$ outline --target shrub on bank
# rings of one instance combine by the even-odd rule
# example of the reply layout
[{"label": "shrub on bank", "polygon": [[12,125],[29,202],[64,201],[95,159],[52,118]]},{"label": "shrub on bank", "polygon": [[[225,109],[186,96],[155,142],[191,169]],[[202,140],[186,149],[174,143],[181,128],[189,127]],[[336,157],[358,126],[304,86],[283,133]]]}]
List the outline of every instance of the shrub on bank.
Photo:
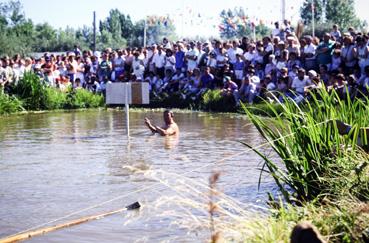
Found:
[{"label": "shrub on bank", "polygon": [[24,110],[22,103],[20,100],[13,96],[10,96],[1,92],[0,93],[0,115],[7,114],[18,112]]},{"label": "shrub on bank", "polygon": [[65,106],[65,108],[69,109],[84,108],[94,108],[99,107],[104,105],[104,98],[102,95],[98,95],[84,89],[70,89],[67,94]]},{"label": "shrub on bank", "polygon": [[57,109],[61,109],[65,108],[67,100],[67,95],[66,93],[54,88],[48,87],[45,90],[45,109],[50,110]]},{"label": "shrub on bank", "polygon": [[46,86],[40,78],[39,76],[32,72],[26,72],[23,77],[17,83],[13,88],[12,92],[20,98],[23,102],[25,109],[30,110],[41,110],[46,108],[45,104],[46,100]]},{"label": "shrub on bank", "polygon": [[[101,95],[92,93],[84,89],[74,89],[70,88],[66,93],[56,88],[47,86],[47,84],[36,74],[32,72],[28,72],[14,85],[9,90],[11,98],[1,98],[2,106],[13,104],[15,107],[20,102],[26,110],[42,110],[63,109],[94,108],[104,106],[104,97]],[[10,106],[7,113],[17,112],[20,109],[10,109]]]}]

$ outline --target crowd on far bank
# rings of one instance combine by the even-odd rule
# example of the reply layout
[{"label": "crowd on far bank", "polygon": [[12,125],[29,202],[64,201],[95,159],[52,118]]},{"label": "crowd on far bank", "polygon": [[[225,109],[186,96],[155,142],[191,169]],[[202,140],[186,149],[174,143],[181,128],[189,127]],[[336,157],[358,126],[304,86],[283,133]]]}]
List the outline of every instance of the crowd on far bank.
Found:
[{"label": "crowd on far bank", "polygon": [[81,51],[77,46],[72,50],[61,55],[45,54],[40,58],[22,58],[19,54],[11,58],[4,56],[0,62],[0,84],[7,93],[27,71],[34,71],[48,85],[64,90],[70,87],[77,89],[83,88],[98,93],[104,93],[108,82],[150,82],[151,97],[161,97],[176,94],[183,98],[196,101],[207,90],[220,89],[223,95],[232,98],[237,106],[241,101],[249,103],[257,102],[261,98],[273,100],[277,98],[283,101],[283,97],[290,97],[297,102],[303,101],[312,89],[323,88],[336,91],[344,98],[348,93],[352,97],[359,95],[367,95],[367,87],[369,83],[369,36],[350,28],[342,34],[337,25],[332,25],[332,31],[318,38],[307,35],[298,38],[286,20],[280,25],[277,21],[270,36],[266,36],[259,40],[252,40],[247,37],[225,41],[215,40],[202,42],[189,40],[171,41],[166,38],[161,42],[144,47],[115,49],[108,48],[102,52],[85,50]]}]

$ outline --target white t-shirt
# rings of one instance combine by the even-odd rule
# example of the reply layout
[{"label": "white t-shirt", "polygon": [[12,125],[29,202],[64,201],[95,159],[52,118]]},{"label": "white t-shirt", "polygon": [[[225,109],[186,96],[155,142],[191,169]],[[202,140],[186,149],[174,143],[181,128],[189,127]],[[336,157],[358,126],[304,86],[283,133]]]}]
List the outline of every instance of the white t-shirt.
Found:
[{"label": "white t-shirt", "polygon": [[304,80],[300,80],[297,76],[292,82],[292,86],[291,84],[292,89],[296,91],[298,93],[303,94],[304,92],[304,88],[307,86],[311,85],[311,82],[308,76],[305,75],[303,79]]},{"label": "white t-shirt", "polygon": [[265,50],[267,52],[272,52],[273,54],[274,48],[273,44],[269,42],[266,47]]},{"label": "white t-shirt", "polygon": [[170,56],[165,56],[165,67],[166,69],[170,69],[174,70],[175,68],[175,64],[176,60],[174,55]]},{"label": "white t-shirt", "polygon": [[160,68],[164,67],[165,53],[162,52],[161,54],[157,53],[154,54],[153,58],[153,62],[156,68]]},{"label": "white t-shirt", "polygon": [[242,55],[243,54],[243,50],[242,49],[237,47],[236,49],[232,48],[229,48],[227,51],[230,63],[234,64],[235,63],[237,59],[236,58],[236,54]]},{"label": "white t-shirt", "polygon": [[113,64],[114,62],[114,70],[117,71],[123,71],[124,67],[124,62],[125,62],[122,56],[121,57],[117,56],[119,57],[115,58]]},{"label": "white t-shirt", "polygon": [[[189,70],[194,70],[197,66],[197,60],[187,59],[188,69]],[[190,50],[185,54],[187,57],[198,57],[199,55],[199,51],[195,48]]]},{"label": "white t-shirt", "polygon": [[254,52],[247,52],[244,54],[244,58],[250,62],[253,62],[258,54]]},{"label": "white t-shirt", "polygon": [[[311,43],[310,45],[306,45],[304,48],[304,53],[307,54],[311,54],[315,55],[316,50],[316,46],[315,45]],[[309,57],[311,58],[305,58],[308,59],[314,59],[314,57]]]},{"label": "white t-shirt", "polygon": [[272,30],[272,36],[274,37],[279,36],[281,31],[280,30],[279,28],[276,28]]}]

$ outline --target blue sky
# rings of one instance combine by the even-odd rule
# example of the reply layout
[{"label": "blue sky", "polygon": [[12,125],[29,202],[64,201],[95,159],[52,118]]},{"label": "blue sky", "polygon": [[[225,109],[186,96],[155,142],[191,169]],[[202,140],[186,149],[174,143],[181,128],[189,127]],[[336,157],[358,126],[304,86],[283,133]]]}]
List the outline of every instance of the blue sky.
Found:
[{"label": "blue sky", "polygon": [[[208,36],[217,34],[219,21],[218,16],[221,10],[231,8],[242,6],[250,17],[255,17],[258,22],[261,18],[266,24],[281,18],[281,0],[259,0],[255,1],[245,0],[229,0],[225,1],[207,0],[172,0],[168,1],[162,0],[65,0],[61,1],[41,0],[21,0],[27,18],[32,19],[34,23],[40,23],[47,22],[56,28],[64,28],[68,26],[75,28],[85,25],[92,25],[92,13],[96,10],[97,19],[105,19],[108,15],[110,9],[116,8],[125,14],[130,14],[134,21],[145,18],[145,16],[150,15],[170,16],[174,21],[179,36]],[[286,0],[286,15],[288,19],[297,20],[299,16],[299,8],[304,0]],[[365,19],[369,22],[369,16],[365,11],[368,5],[367,0],[355,0],[357,14],[360,18]]]}]

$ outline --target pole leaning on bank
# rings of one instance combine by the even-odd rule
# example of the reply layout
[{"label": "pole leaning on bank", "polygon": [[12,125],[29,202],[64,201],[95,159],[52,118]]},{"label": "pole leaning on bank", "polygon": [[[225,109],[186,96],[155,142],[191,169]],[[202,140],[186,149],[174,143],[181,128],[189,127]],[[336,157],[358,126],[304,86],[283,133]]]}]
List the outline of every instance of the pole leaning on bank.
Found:
[{"label": "pole leaning on bank", "polygon": [[126,121],[126,128],[127,138],[129,138],[129,104],[149,104],[149,83],[145,82],[121,82],[117,83],[108,83],[106,89],[106,105],[125,105]]}]

